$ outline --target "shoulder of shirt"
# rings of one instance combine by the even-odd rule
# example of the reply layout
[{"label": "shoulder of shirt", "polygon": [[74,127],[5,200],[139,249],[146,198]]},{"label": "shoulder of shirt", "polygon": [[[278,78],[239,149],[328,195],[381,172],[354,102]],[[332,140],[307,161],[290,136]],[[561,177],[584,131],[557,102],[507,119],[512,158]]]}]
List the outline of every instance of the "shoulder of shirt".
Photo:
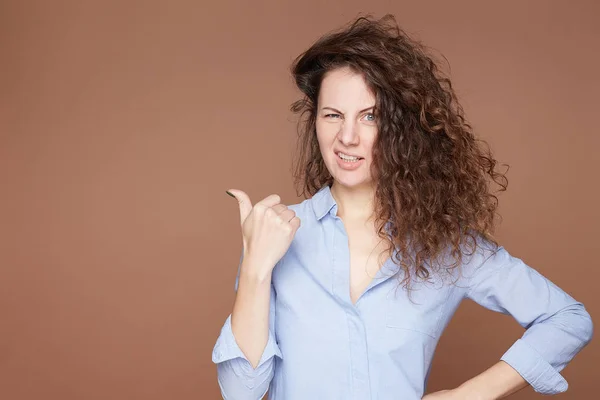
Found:
[{"label": "shoulder of shirt", "polygon": [[289,205],[287,207],[295,212],[297,217],[299,217],[302,221],[306,219],[316,219],[312,203],[312,198],[308,198],[310,199],[305,199],[300,202]]},{"label": "shoulder of shirt", "polygon": [[481,270],[497,270],[508,265],[516,259],[506,250],[502,244],[495,245],[490,241],[486,239],[480,234],[477,234],[477,247],[473,250],[471,247],[463,249],[463,254],[462,267],[467,275],[475,273]]}]

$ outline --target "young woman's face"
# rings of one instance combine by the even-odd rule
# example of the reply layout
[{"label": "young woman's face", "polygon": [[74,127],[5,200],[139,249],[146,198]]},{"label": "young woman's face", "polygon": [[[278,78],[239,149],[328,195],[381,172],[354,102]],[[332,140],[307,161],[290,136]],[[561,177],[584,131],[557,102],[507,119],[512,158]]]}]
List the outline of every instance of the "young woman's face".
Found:
[{"label": "young woman's face", "polygon": [[375,105],[375,97],[366,84],[362,76],[352,71],[348,68],[340,68],[327,73],[322,80],[318,101],[316,129],[320,150],[326,166],[331,175],[338,184],[348,187],[354,187],[371,184],[372,179],[370,171],[372,160],[372,147],[377,134],[377,126],[374,118],[373,109]]}]

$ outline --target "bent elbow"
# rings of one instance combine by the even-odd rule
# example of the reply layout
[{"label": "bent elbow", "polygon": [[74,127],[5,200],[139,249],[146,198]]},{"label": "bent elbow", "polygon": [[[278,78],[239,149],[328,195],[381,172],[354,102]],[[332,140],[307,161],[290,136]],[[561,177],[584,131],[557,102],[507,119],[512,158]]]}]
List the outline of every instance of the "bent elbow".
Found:
[{"label": "bent elbow", "polygon": [[582,303],[578,303],[568,308],[570,309],[568,310],[570,317],[565,322],[569,322],[569,330],[581,341],[581,348],[585,347],[592,339],[594,331],[594,324],[590,314]]},{"label": "bent elbow", "polygon": [[594,323],[592,319],[590,314],[584,308],[583,314],[581,317],[583,327],[582,331],[583,335],[582,339],[584,343],[584,346],[588,344],[592,339],[594,332]]}]

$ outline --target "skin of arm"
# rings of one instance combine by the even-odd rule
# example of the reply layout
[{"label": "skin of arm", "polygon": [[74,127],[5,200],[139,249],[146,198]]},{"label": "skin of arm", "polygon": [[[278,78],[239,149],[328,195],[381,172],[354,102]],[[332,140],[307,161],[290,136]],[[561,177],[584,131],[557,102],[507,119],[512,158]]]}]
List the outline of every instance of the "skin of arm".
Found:
[{"label": "skin of arm", "polygon": [[528,384],[520,375],[517,371],[504,361],[500,361],[480,374],[467,381],[455,389],[436,392],[426,395],[422,400],[492,400],[504,398],[528,386]]},{"label": "skin of arm", "polygon": [[[236,342],[246,357],[250,362],[253,368],[257,367],[266,345],[269,333],[269,313],[271,277],[270,268],[256,268],[254,262],[250,257],[242,261],[238,285],[231,318],[231,326]],[[261,270],[270,272],[262,275],[256,272]]]}]

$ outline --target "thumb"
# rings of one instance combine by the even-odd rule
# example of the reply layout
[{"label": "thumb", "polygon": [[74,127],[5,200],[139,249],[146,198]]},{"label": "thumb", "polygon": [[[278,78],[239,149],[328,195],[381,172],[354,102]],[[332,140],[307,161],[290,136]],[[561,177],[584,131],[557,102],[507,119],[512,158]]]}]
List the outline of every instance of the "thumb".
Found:
[{"label": "thumb", "polygon": [[229,193],[228,194],[235,198],[238,202],[240,213],[240,224],[243,224],[246,219],[250,213],[252,209],[252,204],[248,195],[244,192],[240,190],[235,189],[231,189],[225,192]]}]

